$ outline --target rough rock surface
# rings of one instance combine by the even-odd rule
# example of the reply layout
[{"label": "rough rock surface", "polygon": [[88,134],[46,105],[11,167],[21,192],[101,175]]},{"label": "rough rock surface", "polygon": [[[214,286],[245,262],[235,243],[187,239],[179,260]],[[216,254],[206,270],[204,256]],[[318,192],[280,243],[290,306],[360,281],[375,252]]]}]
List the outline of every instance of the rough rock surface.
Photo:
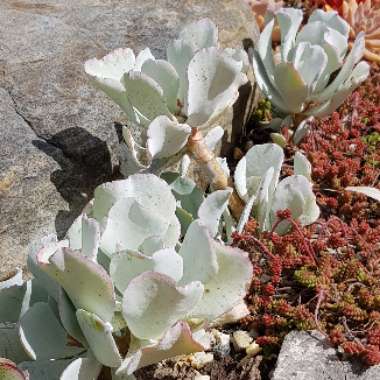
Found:
[{"label": "rough rock surface", "polygon": [[240,45],[242,39],[249,36],[250,16],[249,12],[244,13],[238,1],[234,0],[50,0],[0,0],[0,140],[0,274],[17,265],[24,265],[27,243],[48,232],[57,231],[61,237],[86,203],[97,185],[111,178],[117,161],[117,136],[113,123],[121,118],[119,110],[99,92],[89,87],[83,71],[83,62],[89,58],[103,55],[114,48],[129,46],[137,51],[149,45],[157,57],[163,56],[166,43],[186,23],[204,17],[210,17],[219,25],[221,42],[227,46]]},{"label": "rough rock surface", "polygon": [[277,362],[276,368],[270,380],[371,380],[380,379],[380,365],[364,369],[349,362],[339,360],[335,349],[328,345],[321,334],[317,332],[310,333],[294,331],[287,335],[283,343]]}]

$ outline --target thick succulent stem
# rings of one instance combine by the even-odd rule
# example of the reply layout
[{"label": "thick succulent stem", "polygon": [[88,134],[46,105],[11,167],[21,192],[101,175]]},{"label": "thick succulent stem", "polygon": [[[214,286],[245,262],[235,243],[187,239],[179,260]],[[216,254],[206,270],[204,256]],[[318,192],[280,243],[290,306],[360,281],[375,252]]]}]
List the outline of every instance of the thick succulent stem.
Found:
[{"label": "thick succulent stem", "polygon": [[[209,149],[204,140],[202,133],[197,128],[193,128],[192,133],[188,141],[187,147],[189,152],[192,157],[200,166],[204,172],[209,182],[214,190],[221,190],[225,189],[231,184],[230,179],[223,170],[215,155]],[[235,191],[234,191],[230,198],[229,203],[232,215],[238,220],[243,210],[244,206],[242,201]]]}]

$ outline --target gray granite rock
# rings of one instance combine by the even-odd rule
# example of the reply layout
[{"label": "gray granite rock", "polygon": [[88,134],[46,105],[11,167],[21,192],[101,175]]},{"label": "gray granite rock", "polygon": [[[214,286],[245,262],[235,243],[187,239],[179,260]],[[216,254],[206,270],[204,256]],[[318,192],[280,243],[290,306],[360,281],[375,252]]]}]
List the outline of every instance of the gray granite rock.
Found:
[{"label": "gray granite rock", "polygon": [[94,189],[98,184],[111,178],[117,161],[117,135],[113,124],[122,117],[118,108],[100,93],[89,86],[83,72],[83,62],[89,58],[103,55],[114,48],[129,46],[137,50],[150,46],[157,57],[163,56],[168,39],[176,35],[179,28],[186,23],[204,17],[212,18],[220,26],[220,38],[224,46],[236,46],[252,33],[252,16],[243,10],[237,0],[48,0],[0,0],[0,196],[0,273],[24,263],[27,244],[32,239],[38,238],[45,233],[57,231],[61,236],[92,195]]},{"label": "gray granite rock", "polygon": [[293,331],[287,335],[284,341],[278,358],[276,368],[270,380],[371,380],[380,379],[380,365],[365,369],[346,361],[341,361],[336,354],[336,350],[327,343],[322,334],[318,332],[305,332]]}]

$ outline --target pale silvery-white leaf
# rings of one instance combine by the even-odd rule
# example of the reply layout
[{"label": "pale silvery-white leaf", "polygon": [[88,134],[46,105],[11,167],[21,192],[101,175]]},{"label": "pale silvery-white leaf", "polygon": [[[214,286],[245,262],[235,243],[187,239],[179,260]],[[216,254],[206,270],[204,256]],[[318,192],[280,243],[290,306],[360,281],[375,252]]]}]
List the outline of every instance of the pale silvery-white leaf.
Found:
[{"label": "pale silvery-white leaf", "polygon": [[157,83],[157,82],[144,73],[136,71],[131,71],[123,75],[122,82],[126,89],[128,99],[134,108],[140,119],[140,124],[147,125],[158,116],[163,115],[171,116],[171,115],[164,98],[163,90]]},{"label": "pale silvery-white leaf", "polygon": [[212,237],[217,234],[221,216],[227,207],[229,199],[232,193],[232,189],[229,188],[225,190],[219,190],[215,191],[208,195],[206,199],[202,203],[199,208],[198,212],[198,216],[202,223],[207,226]]},{"label": "pale silvery-white leaf", "polygon": [[283,149],[275,143],[268,143],[266,144],[261,144],[253,146],[239,162],[236,168],[234,176],[236,190],[241,198],[246,201],[252,196],[256,195],[260,183],[260,179],[267,171],[270,167],[274,167],[274,174],[270,192],[272,193],[278,181],[279,176],[284,157]]},{"label": "pale silvery-white leaf", "polygon": [[303,112],[304,102],[308,96],[309,91],[307,86],[300,74],[291,63],[283,62],[275,66],[274,76],[274,80],[276,84],[277,89],[281,95],[282,99],[286,99],[287,109],[288,113],[298,113]]},{"label": "pale silvery-white leaf", "polygon": [[218,272],[208,281],[204,285],[204,291],[203,296],[191,312],[191,317],[205,319],[211,322],[241,303],[245,296],[252,277],[253,269],[247,253],[237,248],[234,248],[214,241],[213,246],[218,265]]},{"label": "pale silvery-white leaf", "polygon": [[218,272],[218,264],[216,255],[214,251],[213,241],[210,235],[209,229],[198,220],[194,220],[190,225],[187,230],[185,238],[179,251],[179,255],[183,258],[184,267],[183,274],[180,284],[184,285],[193,281],[201,281],[202,283],[206,283],[212,279]]},{"label": "pale silvery-white leaf", "polygon": [[169,277],[159,273],[151,272],[146,272],[131,280],[123,295],[122,311],[129,329],[133,335],[141,339],[156,339],[161,337],[165,331],[177,321],[186,317],[199,301],[203,293],[203,285],[199,282],[192,282],[183,287],[177,287],[174,280]]},{"label": "pale silvery-white leaf", "polygon": [[169,225],[169,220],[156,213],[131,197],[118,200],[112,207],[108,214],[106,226],[101,239],[100,248],[110,257],[116,252],[122,250],[138,250],[139,246],[149,237],[156,236],[162,236],[166,232]]},{"label": "pale silvery-white leaf", "polygon": [[167,56],[168,60],[176,70],[179,76],[179,84],[178,99],[182,107],[184,105],[186,96],[188,89],[188,77],[187,73],[189,64],[194,55],[201,49],[217,46],[218,42],[218,30],[212,21],[208,19],[203,19],[185,26],[183,30],[179,33],[179,38],[170,42],[167,48]]},{"label": "pale silvery-white leaf", "polygon": [[151,60],[155,60],[155,59],[150,49],[149,48],[145,48],[137,55],[135,63],[134,70],[138,71],[142,71],[142,67],[146,61]]},{"label": "pale silvery-white leaf", "polygon": [[312,98],[321,103],[330,99],[342,84],[348,79],[351,74],[354,67],[359,61],[362,58],[365,46],[365,37],[364,33],[359,33],[356,38],[353,46],[350,52],[346,58],[344,63],[341,69],[335,78],[324,90],[319,93],[315,94]]},{"label": "pale silvery-white leaf", "polygon": [[367,196],[380,202],[380,190],[374,187],[362,186],[349,186],[351,187],[346,187],[345,190],[359,193],[363,194]]},{"label": "pale silvery-white leaf", "polygon": [[221,126],[216,126],[209,131],[204,138],[204,142],[211,151],[213,151],[216,147],[219,142],[220,142],[224,135],[224,130]]},{"label": "pale silvery-white leaf", "polygon": [[66,368],[61,375],[60,380],[97,380],[102,368],[102,364],[98,362],[95,358],[89,357],[79,358],[70,363]]},{"label": "pale silvery-white leaf", "polygon": [[148,138],[147,142],[148,150],[153,158],[162,158],[169,157],[179,152],[186,144],[191,133],[191,127],[185,124],[180,124],[176,121],[170,119],[166,116],[158,116],[149,125],[147,133]]},{"label": "pale silvery-white leaf", "polygon": [[86,257],[94,261],[96,261],[99,246],[100,238],[100,228],[99,223],[94,219],[88,218],[85,214],[82,219],[82,242],[81,253]]},{"label": "pale silvery-white leaf", "polygon": [[274,181],[275,172],[274,167],[270,167],[261,178],[259,186],[255,199],[254,210],[254,214],[262,231],[268,230],[269,225],[269,215],[271,203],[275,186]]},{"label": "pale silvery-white leaf", "polygon": [[189,87],[185,104],[185,112],[188,116],[187,123],[195,128],[203,125],[215,118],[234,103],[238,95],[239,87],[247,81],[246,75],[241,72],[242,67],[242,63],[231,58],[216,48],[212,47],[198,52],[192,59],[189,65],[188,70]]},{"label": "pale silvery-white leaf", "polygon": [[246,224],[248,221],[251,215],[251,214],[254,204],[256,198],[255,195],[252,195],[246,204],[240,217],[236,230],[238,233],[242,233]]},{"label": "pale silvery-white leaf", "polygon": [[111,279],[106,271],[99,265],[82,255],[67,248],[63,248],[56,251],[57,252],[40,253],[37,259],[39,268],[45,272],[54,280],[61,285],[75,306],[96,314],[106,321],[110,321],[116,308],[114,291]]},{"label": "pale silvery-white leaf", "polygon": [[299,28],[301,24],[303,19],[303,15],[301,10],[293,8],[281,8],[275,12],[275,15],[280,28],[281,36],[281,54],[282,62],[288,62],[288,55],[295,42],[296,35]]},{"label": "pale silvery-white leaf", "polygon": [[122,364],[116,372],[119,375],[125,374],[130,375],[138,369],[175,356],[188,354],[201,351],[205,349],[198,341],[193,338],[190,328],[185,322],[180,321],[166,331],[160,340],[156,343],[139,348],[136,350],[128,353]]},{"label": "pale silvery-white leaf", "polygon": [[188,154],[184,154],[181,160],[180,165],[180,173],[181,177],[185,177],[189,169],[191,162],[191,160]]},{"label": "pale silvery-white leaf", "polygon": [[131,175],[144,171],[149,168],[150,162],[150,157],[148,157],[148,149],[137,144],[133,137],[133,136],[128,127],[123,126],[122,132],[124,141],[119,146],[120,166],[120,170],[124,177],[127,178]]},{"label": "pale silvery-white leaf", "polygon": [[314,118],[315,117],[311,116],[301,122],[296,129],[292,137],[292,139],[295,145],[298,145],[303,139],[306,136],[310,129],[310,122],[314,120]]},{"label": "pale silvery-white leaf", "polygon": [[315,9],[312,13],[309,18],[309,22],[321,21],[329,27],[339,32],[344,36],[348,38],[350,27],[348,23],[344,19],[340,17],[336,11],[325,12],[320,9]]},{"label": "pale silvery-white leaf", "polygon": [[[304,226],[314,223],[318,219],[320,212],[319,208],[316,202],[316,198],[313,192],[311,183],[302,175],[294,175],[285,178],[277,186],[272,205],[272,219],[274,223],[276,219],[275,213],[280,210],[289,209],[292,215],[292,218],[299,221]],[[282,233],[287,231],[289,224],[287,221],[283,221],[278,226],[275,232]]]},{"label": "pale silvery-white leaf", "polygon": [[178,74],[173,66],[168,62],[164,60],[148,60],[142,65],[141,72],[147,74],[151,78],[155,80],[162,89],[164,98],[169,109],[172,113],[176,113],[179,107],[178,106],[177,97],[179,89],[179,78]]},{"label": "pale silvery-white leaf", "polygon": [[312,166],[308,159],[301,152],[297,151],[294,156],[294,174],[298,175],[302,175],[306,177],[310,182],[311,180]]},{"label": "pale silvery-white leaf", "polygon": [[175,250],[172,248],[170,249],[162,249],[156,252],[151,256],[144,255],[138,252],[126,251],[115,254],[111,259],[110,270],[110,274],[114,284],[119,291],[123,293],[132,279],[145,272],[151,271],[166,275],[172,278],[173,280],[178,281],[182,278],[183,270],[183,266],[182,257],[177,254]]},{"label": "pale silvery-white leaf", "polygon": [[87,312],[86,310],[78,309],[76,313],[79,324],[92,352],[98,361],[104,365],[110,367],[119,367],[122,361],[117,345],[112,335],[113,328],[109,322],[105,322],[95,314]]}]

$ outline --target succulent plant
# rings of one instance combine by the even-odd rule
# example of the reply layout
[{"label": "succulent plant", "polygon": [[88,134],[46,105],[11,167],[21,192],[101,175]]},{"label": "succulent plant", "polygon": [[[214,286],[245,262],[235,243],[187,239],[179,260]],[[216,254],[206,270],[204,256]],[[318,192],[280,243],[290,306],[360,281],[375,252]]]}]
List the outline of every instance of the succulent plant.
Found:
[{"label": "succulent plant", "polygon": [[[85,63],[85,70],[96,86],[102,90],[123,109],[128,119],[128,126],[124,130],[124,143],[122,147],[121,170],[125,176],[138,172],[149,170],[153,171],[162,165],[162,158],[167,164],[167,158],[175,156],[185,147],[191,134],[194,129],[203,129],[210,126],[224,111],[234,103],[238,95],[238,88],[248,80],[244,72],[248,66],[248,57],[242,49],[219,49],[217,27],[208,18],[188,25],[180,33],[178,39],[169,42],[167,49],[167,60],[156,59],[148,48],[140,52],[136,57],[131,49],[117,49],[101,59],[91,59]],[[134,129],[142,130],[143,140],[139,145],[130,131]]]},{"label": "succulent plant", "polygon": [[[0,283],[0,301],[3,306],[0,311],[0,354],[18,364],[18,369],[13,363],[0,361],[0,369],[11,379],[28,379],[22,372],[27,370],[31,380],[54,380],[97,379],[104,367],[110,368],[112,379],[133,379],[132,374],[137,369],[170,357],[206,350],[209,346],[205,327],[233,321],[249,313],[243,301],[252,275],[252,266],[247,254],[239,249],[230,247],[216,238],[221,215],[227,206],[230,190],[218,191],[201,200],[194,208],[197,214],[187,227],[183,241],[180,237],[180,225],[175,214],[177,205],[172,189],[176,189],[177,196],[186,186],[186,181],[177,178],[170,184],[151,174],[135,174],[126,179],[98,186],[93,200],[69,230],[66,239],[59,241],[52,235],[31,246],[27,265],[34,278],[24,283],[20,271]],[[178,206],[187,207],[184,199]]]},{"label": "succulent plant", "polygon": [[294,164],[294,174],[279,181],[281,169],[284,159],[284,154],[282,149],[278,144],[269,143],[253,146],[239,162],[234,173],[235,187],[239,195],[246,203],[246,209],[240,221],[238,230],[242,230],[251,212],[257,220],[261,230],[271,230],[276,223],[276,232],[281,233],[286,232],[289,226],[285,220],[277,224],[277,212],[288,208],[291,212],[293,219],[297,220],[303,225],[307,225],[316,221],[319,216],[319,208],[316,203],[316,198],[312,190],[311,175],[311,165],[305,156],[299,152],[295,153]]},{"label": "succulent plant", "polygon": [[346,0],[342,2],[341,16],[347,21],[350,26],[350,39],[353,41],[360,32],[365,32],[365,43],[364,56],[368,61],[380,62],[380,0],[367,0],[363,1],[351,0]]},{"label": "succulent plant", "polygon": [[[333,112],[360,83],[366,79],[369,73],[369,65],[361,60],[365,47],[365,38],[364,33],[359,33],[348,55],[348,49],[349,25],[334,11],[327,12],[320,10],[315,10],[309,18],[307,23],[301,27],[303,16],[302,11],[294,8],[283,8],[275,12],[273,18],[266,25],[260,36],[259,42],[253,56],[253,66],[258,85],[265,96],[269,98],[272,103],[280,113],[293,116],[296,120],[312,116],[323,117]],[[281,32],[281,44],[279,53],[274,54],[272,48],[272,32],[277,22]]]}]

